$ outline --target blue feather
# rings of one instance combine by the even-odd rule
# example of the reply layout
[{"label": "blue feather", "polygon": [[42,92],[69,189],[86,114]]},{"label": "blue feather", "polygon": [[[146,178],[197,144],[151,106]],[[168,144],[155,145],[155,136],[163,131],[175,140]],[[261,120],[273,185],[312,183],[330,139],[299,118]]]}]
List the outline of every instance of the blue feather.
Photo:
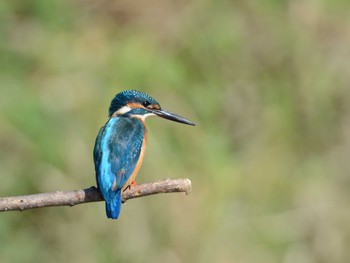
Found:
[{"label": "blue feather", "polygon": [[119,216],[121,208],[122,202],[121,194],[121,190],[114,192],[112,196],[111,195],[111,200],[106,201],[106,214],[108,218],[117,219]]},{"label": "blue feather", "polygon": [[144,134],[144,125],[138,118],[118,117],[112,117],[101,129],[96,139],[94,151],[94,158],[97,183],[100,191],[106,202],[106,211],[108,218],[117,219],[120,213],[121,201],[121,191],[123,187],[132,174],[135,168],[140,156]]}]

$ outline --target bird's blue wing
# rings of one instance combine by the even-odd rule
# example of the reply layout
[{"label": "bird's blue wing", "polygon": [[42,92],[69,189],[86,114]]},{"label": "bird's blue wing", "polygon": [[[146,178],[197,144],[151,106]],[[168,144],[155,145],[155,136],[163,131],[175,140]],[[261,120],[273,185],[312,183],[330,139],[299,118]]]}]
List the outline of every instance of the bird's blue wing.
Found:
[{"label": "bird's blue wing", "polygon": [[96,139],[94,149],[93,155],[94,159],[94,163],[95,167],[96,177],[98,174],[98,168],[101,162],[102,154],[102,152],[101,141],[104,134],[105,126],[103,126],[100,130]]},{"label": "bird's blue wing", "polygon": [[94,152],[94,157],[97,183],[102,195],[106,201],[107,207],[109,202],[115,198],[116,193],[120,195],[120,192],[122,188],[132,174],[139,159],[143,140],[144,132],[143,124],[138,119],[134,118],[115,117],[110,119],[104,127],[100,131],[96,140]]}]

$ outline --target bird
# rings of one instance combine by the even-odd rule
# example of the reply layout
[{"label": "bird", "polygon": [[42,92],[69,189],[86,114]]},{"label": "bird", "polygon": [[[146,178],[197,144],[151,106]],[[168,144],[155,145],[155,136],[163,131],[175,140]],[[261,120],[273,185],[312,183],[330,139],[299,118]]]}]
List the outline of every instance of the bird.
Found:
[{"label": "bird", "polygon": [[100,129],[96,139],[93,154],[97,186],[105,201],[106,214],[108,218],[115,219],[119,218],[122,202],[122,192],[133,184],[136,184],[135,178],[142,164],[146,149],[148,134],[145,122],[146,118],[153,116],[157,116],[169,120],[189,125],[195,126],[194,123],[178,115],[162,109],[159,102],[146,93],[135,90],[125,90],[115,95],[110,104],[107,123]]}]

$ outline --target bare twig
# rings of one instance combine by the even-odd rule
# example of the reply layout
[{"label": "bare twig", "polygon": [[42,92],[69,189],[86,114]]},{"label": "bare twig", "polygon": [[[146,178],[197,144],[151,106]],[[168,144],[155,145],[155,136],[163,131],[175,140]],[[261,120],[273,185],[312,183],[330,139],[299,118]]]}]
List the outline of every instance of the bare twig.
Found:
[{"label": "bare twig", "polygon": [[[96,187],[92,186],[92,187],[80,190],[66,191],[60,191],[19,196],[7,197],[0,197],[0,212],[18,210],[16,211],[21,211],[29,209],[56,206],[72,206],[85,203],[103,201],[103,198]],[[122,193],[123,202],[125,202],[129,199],[162,193],[184,192],[188,195],[191,191],[191,181],[188,179],[165,179],[167,180],[156,181],[135,186],[131,186],[131,188],[126,190]]]}]

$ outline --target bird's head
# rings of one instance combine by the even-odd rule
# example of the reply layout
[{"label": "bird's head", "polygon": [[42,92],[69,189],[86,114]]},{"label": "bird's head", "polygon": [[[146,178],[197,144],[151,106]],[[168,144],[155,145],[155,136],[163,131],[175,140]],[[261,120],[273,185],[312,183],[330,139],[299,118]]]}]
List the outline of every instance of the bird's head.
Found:
[{"label": "bird's head", "polygon": [[133,90],[127,90],[117,94],[113,99],[110,106],[109,111],[109,117],[124,116],[136,117],[140,118],[144,120],[148,117],[153,116],[157,116],[173,121],[189,125],[195,125],[194,123],[176,114],[167,111],[162,109],[159,103],[153,98],[147,94],[139,91]]}]

